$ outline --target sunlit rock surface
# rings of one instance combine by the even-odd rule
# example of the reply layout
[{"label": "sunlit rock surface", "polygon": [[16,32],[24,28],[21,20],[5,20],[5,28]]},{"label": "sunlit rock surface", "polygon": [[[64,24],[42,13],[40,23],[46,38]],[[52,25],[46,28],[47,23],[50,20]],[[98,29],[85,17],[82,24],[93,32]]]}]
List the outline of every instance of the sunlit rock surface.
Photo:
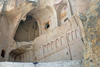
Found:
[{"label": "sunlit rock surface", "polygon": [[0,62],[0,67],[83,67],[82,61],[80,60],[77,60],[73,61],[65,61],[51,62],[46,62],[40,63],[42,62],[37,63],[39,62],[35,63],[27,63],[26,61],[26,63],[12,62]]}]

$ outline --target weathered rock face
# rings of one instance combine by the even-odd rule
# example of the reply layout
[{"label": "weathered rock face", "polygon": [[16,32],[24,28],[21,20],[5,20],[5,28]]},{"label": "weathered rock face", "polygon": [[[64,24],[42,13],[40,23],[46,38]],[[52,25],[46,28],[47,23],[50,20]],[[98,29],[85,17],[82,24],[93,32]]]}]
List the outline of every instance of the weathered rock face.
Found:
[{"label": "weathered rock face", "polygon": [[[16,0],[16,2],[19,1],[19,4],[21,4],[17,6],[16,4],[12,3],[8,6],[7,5],[7,10],[1,18],[0,16],[0,22],[1,20],[0,27],[0,51],[1,55],[0,57],[0,61],[4,61],[21,62],[38,62],[36,61],[43,62],[65,60],[78,60],[83,59],[83,52],[84,54],[84,63],[85,67],[94,67],[98,66],[99,67],[100,57],[100,12],[100,0],[57,0],[59,1],[55,0],[51,1],[52,0],[34,0],[37,2],[20,2],[21,0]],[[33,19],[32,18],[29,22],[27,19],[27,16],[31,16]],[[20,25],[21,22],[22,21],[26,22],[21,24]],[[83,43],[84,45],[84,52],[83,49]],[[9,1],[9,2],[13,2],[13,0]],[[8,8],[11,7],[11,9]],[[82,38],[83,40],[83,41],[81,40]],[[36,21],[37,23],[34,22]],[[26,31],[28,30],[29,32]],[[16,42],[19,41],[21,42]],[[16,10],[15,8],[16,6]],[[80,17],[79,15],[80,13]],[[19,29],[18,27],[19,25]],[[35,32],[34,30],[35,28]]]},{"label": "weathered rock face", "polygon": [[81,18],[85,33],[84,44],[85,42],[84,49],[84,61],[85,67],[100,67],[100,62],[99,64],[100,60],[100,1],[98,0],[91,0],[90,5],[90,6],[89,10],[86,11],[81,14],[80,13],[80,18]]}]

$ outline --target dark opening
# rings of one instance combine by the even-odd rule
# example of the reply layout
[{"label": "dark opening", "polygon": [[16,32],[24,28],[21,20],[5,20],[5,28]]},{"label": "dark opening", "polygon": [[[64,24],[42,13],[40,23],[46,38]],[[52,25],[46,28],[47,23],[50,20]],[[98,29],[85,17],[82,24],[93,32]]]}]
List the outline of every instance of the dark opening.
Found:
[{"label": "dark opening", "polygon": [[45,30],[49,28],[50,26],[48,21],[45,25]]},{"label": "dark opening", "polygon": [[38,30],[38,25],[36,20],[34,23],[34,27],[33,25],[34,28],[32,29]]},{"label": "dark opening", "polygon": [[6,51],[2,50],[1,55],[4,59],[5,56],[5,52]]},{"label": "dark opening", "polygon": [[31,15],[27,15],[26,20],[27,21],[29,21],[33,19]]},{"label": "dark opening", "polygon": [[63,21],[65,22],[69,19],[67,18]]},{"label": "dark opening", "polygon": [[14,38],[14,40],[19,42],[26,41],[28,42],[33,40],[37,37],[39,36],[39,29],[37,21],[34,19],[32,18],[35,18],[30,15],[27,15],[26,20],[25,21],[21,20],[16,32]]},{"label": "dark opening", "polygon": [[20,24],[24,24],[24,22],[25,21],[21,20]]}]

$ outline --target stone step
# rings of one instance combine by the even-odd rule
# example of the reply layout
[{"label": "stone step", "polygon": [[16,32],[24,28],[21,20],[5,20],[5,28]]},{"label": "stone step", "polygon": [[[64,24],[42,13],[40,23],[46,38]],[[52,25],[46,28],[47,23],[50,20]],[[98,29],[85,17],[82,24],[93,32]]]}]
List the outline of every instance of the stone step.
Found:
[{"label": "stone step", "polygon": [[81,60],[67,60],[69,61],[64,61],[50,62],[42,62],[36,63],[28,62],[22,63],[24,62],[0,62],[0,67],[83,67],[83,64]]}]

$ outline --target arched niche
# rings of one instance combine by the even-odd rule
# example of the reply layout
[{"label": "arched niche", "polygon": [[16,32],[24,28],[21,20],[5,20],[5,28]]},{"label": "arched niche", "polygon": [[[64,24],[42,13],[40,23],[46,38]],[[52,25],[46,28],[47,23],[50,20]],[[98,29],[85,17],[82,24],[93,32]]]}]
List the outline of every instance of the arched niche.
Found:
[{"label": "arched niche", "polygon": [[56,49],[56,46],[54,40],[53,42],[52,40],[51,45],[52,50]]},{"label": "arched niche", "polygon": [[71,42],[72,41],[72,37],[71,33],[68,33],[68,41]]},{"label": "arched niche", "polygon": [[80,37],[80,33],[78,29],[75,30],[76,36],[76,38],[79,38]]},{"label": "arched niche", "polygon": [[21,20],[16,32],[14,37],[15,41],[20,41],[18,42],[25,41],[31,41],[35,39],[35,38],[39,36],[39,28],[37,20],[31,15],[26,15],[26,20],[25,21]]},{"label": "arched niche", "polygon": [[49,43],[47,44],[48,52],[52,51],[51,50],[51,44]]},{"label": "arched niche", "polygon": [[[56,26],[57,28],[57,21],[56,17],[57,19],[56,15],[55,11],[56,12],[54,8],[49,6],[46,7],[42,9],[37,9],[39,8],[33,9],[26,14],[25,16],[21,17],[23,19],[19,20],[20,22],[17,22],[20,24],[14,28],[16,28],[16,32],[14,29],[14,33],[12,34],[14,34],[13,39],[14,37],[15,41],[32,41],[33,40],[40,35],[41,35],[48,32],[48,31],[53,30]],[[35,30],[33,34],[32,30],[33,31],[32,29],[30,30],[31,29],[27,27],[35,27]],[[50,24],[46,26],[50,29],[45,29],[46,24],[45,24],[45,22],[49,21],[49,23],[46,23],[48,24]],[[30,19],[32,15],[32,20],[27,20],[27,16],[28,18],[30,15]],[[29,26],[29,23],[30,25],[33,24],[34,21],[35,25],[36,26]],[[24,28],[25,27],[22,28],[20,27],[23,27],[21,26],[22,24],[21,23],[25,24],[23,25],[26,27]],[[28,25],[26,24],[27,21]],[[25,19],[26,17],[26,21]],[[24,22],[26,23],[22,23]],[[36,27],[37,25],[37,29]],[[20,29],[17,28],[21,28]],[[19,30],[23,30],[21,31]],[[56,19],[53,19],[54,18]]]},{"label": "arched niche", "polygon": [[76,39],[76,35],[75,31],[72,31],[72,34],[71,32],[73,40]]},{"label": "arched niche", "polygon": [[43,48],[43,54],[46,54],[47,52],[47,45],[44,45]]},{"label": "arched niche", "polygon": [[66,22],[68,18],[67,17],[67,3],[63,3],[59,5],[57,9],[57,14],[58,26],[61,26],[62,23]]},{"label": "arched niche", "polygon": [[63,36],[59,39],[61,39],[61,45],[66,45],[66,41],[64,37]]},{"label": "arched niche", "polygon": [[61,24],[65,23],[68,19],[67,14],[67,10],[68,8],[66,4],[62,9],[60,13],[61,23]]},{"label": "arched niche", "polygon": [[56,42],[57,48],[61,46],[61,43],[59,39],[56,39]]}]

